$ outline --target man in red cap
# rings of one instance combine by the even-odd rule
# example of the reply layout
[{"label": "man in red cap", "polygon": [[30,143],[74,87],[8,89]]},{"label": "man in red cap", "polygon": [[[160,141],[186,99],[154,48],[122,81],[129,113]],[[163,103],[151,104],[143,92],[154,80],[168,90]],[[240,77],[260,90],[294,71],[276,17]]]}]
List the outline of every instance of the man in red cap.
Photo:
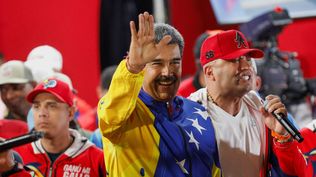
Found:
[{"label": "man in red cap", "polygon": [[[294,159],[299,153],[291,137],[277,120],[272,116],[271,112],[273,111],[287,115],[287,111],[284,105],[277,96],[270,95],[265,98],[267,101],[267,110],[264,109],[261,104],[258,104],[258,96],[253,92],[248,92],[253,89],[254,71],[251,62],[251,58],[262,58],[264,54],[259,50],[250,48],[244,36],[241,32],[234,30],[224,31],[206,39],[202,45],[200,58],[206,82],[206,88],[201,89],[191,95],[190,99],[201,103],[206,107],[214,125],[220,162],[223,176],[236,177],[241,177],[268,176],[270,172],[285,175],[295,175]],[[270,139],[270,130],[273,137],[273,142],[268,140]]]},{"label": "man in red cap", "polygon": [[177,94],[186,98],[187,97],[192,93],[200,89],[205,87],[205,80],[203,72],[203,69],[200,62],[200,51],[202,44],[203,43],[205,39],[218,33],[222,31],[223,30],[208,30],[203,33],[199,35],[195,42],[195,44],[193,50],[194,56],[194,60],[196,67],[196,71],[194,75],[189,77],[182,81],[181,82]]},{"label": "man in red cap", "polygon": [[30,144],[16,148],[18,153],[19,152],[23,159],[25,166],[15,162],[10,155],[11,151],[7,151],[0,154],[0,170],[3,176],[29,176],[24,169],[30,169],[31,174],[35,174],[38,176],[61,176],[65,177],[72,176],[85,176],[94,177],[105,176],[105,168],[103,152],[96,147],[84,137],[79,134],[76,130],[69,129],[69,122],[73,119],[75,111],[73,104],[73,94],[68,85],[60,80],[54,79],[48,79],[36,86],[35,89],[28,94],[27,99],[32,105],[34,116],[34,120],[35,130],[44,133],[44,137],[41,139]]}]

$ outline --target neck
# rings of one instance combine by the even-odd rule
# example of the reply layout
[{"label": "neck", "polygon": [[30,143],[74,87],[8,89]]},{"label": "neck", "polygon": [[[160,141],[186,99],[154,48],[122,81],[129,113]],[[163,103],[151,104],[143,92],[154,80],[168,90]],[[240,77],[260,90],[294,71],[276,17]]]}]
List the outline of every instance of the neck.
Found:
[{"label": "neck", "polygon": [[26,117],[28,116],[17,114],[19,113],[11,112],[10,112],[8,116],[10,116],[8,118],[17,120],[21,120],[25,122],[26,122],[27,118]]},{"label": "neck", "polygon": [[214,103],[216,105],[221,108],[228,113],[234,116],[237,115],[240,109],[241,103],[241,97],[233,97],[233,96],[229,94],[225,95],[223,95],[219,92],[213,91],[214,92],[210,91],[212,89],[208,89],[207,92],[208,97],[208,101],[210,101]]},{"label": "neck", "polygon": [[44,137],[41,141],[41,143],[44,148],[47,152],[54,153],[59,153],[65,151],[73,142],[74,138],[69,133],[65,136],[60,136],[52,138],[48,138]]}]

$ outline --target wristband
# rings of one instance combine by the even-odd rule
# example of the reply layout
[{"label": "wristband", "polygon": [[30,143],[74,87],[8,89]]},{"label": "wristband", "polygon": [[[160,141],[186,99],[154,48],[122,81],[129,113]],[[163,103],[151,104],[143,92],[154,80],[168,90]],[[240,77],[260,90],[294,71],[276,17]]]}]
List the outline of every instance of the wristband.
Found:
[{"label": "wristband", "polygon": [[284,143],[289,141],[293,138],[291,136],[287,131],[285,135],[281,135],[273,131],[271,131],[271,136],[275,138],[277,141],[277,142],[282,143]]}]

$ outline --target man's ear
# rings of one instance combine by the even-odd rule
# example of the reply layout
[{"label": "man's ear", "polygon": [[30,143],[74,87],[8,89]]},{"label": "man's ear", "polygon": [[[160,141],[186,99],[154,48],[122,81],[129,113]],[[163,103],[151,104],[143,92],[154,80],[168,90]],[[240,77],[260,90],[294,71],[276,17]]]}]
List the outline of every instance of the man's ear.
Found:
[{"label": "man's ear", "polygon": [[75,114],[76,110],[75,106],[72,106],[68,108],[69,117],[69,121],[72,121],[70,120],[74,119]]},{"label": "man's ear", "polygon": [[215,79],[213,71],[213,67],[211,65],[207,65],[209,66],[205,66],[203,69],[203,72],[206,79],[209,79],[214,80]]},{"label": "man's ear", "polygon": [[256,90],[259,91],[262,85],[262,80],[260,76],[256,76]]}]

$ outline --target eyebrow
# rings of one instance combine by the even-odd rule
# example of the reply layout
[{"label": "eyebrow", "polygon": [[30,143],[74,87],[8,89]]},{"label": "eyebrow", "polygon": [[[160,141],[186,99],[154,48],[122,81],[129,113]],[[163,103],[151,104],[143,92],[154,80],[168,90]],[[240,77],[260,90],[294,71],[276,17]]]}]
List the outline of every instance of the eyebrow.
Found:
[{"label": "eyebrow", "polygon": [[[150,62],[159,62],[163,60],[164,59],[158,59],[160,58],[156,59],[155,59]],[[171,60],[176,61],[181,61],[181,58],[174,58]]]}]

